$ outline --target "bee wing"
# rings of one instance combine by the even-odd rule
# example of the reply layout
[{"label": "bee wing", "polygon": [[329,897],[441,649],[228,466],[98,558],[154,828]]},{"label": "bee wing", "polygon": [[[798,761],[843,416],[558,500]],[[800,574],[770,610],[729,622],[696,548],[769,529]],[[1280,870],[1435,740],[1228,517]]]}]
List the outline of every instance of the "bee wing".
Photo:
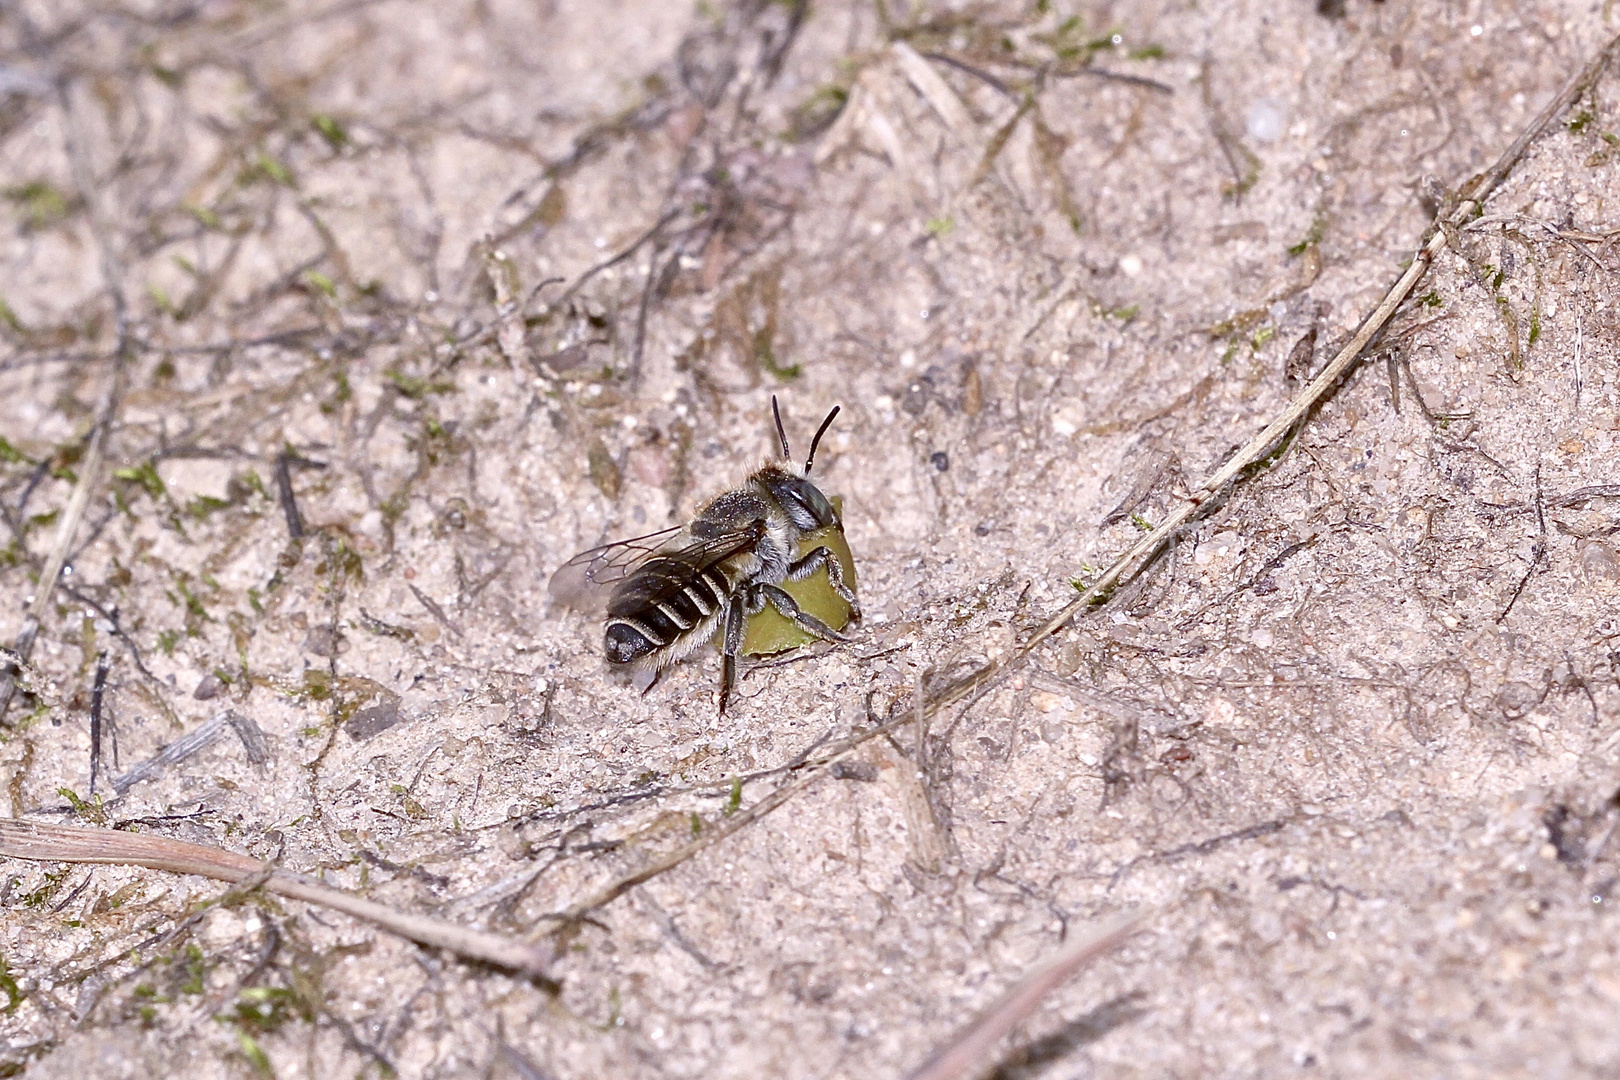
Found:
[{"label": "bee wing", "polygon": [[[631,577],[653,556],[685,563],[700,571],[753,546],[763,534],[763,523],[755,521],[731,530],[696,539],[680,527],[609,544],[583,552],[559,569],[552,577],[548,591],[553,598],[570,606],[587,610],[602,608],[615,588]],[[654,583],[642,581],[643,588],[657,588]]]},{"label": "bee wing", "polygon": [[659,551],[678,546],[683,526],[675,526],[660,531],[591,548],[576,555],[554,573],[548,585],[548,593],[552,599],[571,607],[588,611],[604,607],[608,596],[614,587],[631,575],[638,566]]}]

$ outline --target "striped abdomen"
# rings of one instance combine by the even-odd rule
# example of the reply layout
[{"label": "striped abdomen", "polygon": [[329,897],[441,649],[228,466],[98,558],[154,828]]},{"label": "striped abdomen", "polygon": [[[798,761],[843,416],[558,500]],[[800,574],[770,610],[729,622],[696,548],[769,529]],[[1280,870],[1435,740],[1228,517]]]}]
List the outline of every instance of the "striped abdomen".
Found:
[{"label": "striped abdomen", "polygon": [[733,591],[733,584],[718,564],[702,567],[677,557],[655,556],[639,568],[615,590],[609,602],[604,648],[610,663],[630,664],[712,629]]}]

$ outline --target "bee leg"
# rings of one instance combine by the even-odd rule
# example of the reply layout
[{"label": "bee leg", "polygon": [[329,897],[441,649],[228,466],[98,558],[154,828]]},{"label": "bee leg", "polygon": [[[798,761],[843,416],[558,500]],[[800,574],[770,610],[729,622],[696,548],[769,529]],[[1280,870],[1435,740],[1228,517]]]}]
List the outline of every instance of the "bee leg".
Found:
[{"label": "bee leg", "polygon": [[830,584],[837,595],[849,605],[851,621],[859,621],[861,617],[860,607],[854,593],[845,583],[841,563],[828,547],[822,546],[813,550],[789,567],[787,576],[791,580],[801,580],[825,565]]},{"label": "bee leg", "polygon": [[828,626],[820,620],[804,612],[787,592],[774,585],[762,584],[759,588],[765,599],[782,615],[792,621],[804,631],[822,639],[838,642],[849,642],[849,638]]},{"label": "bee leg", "polygon": [[736,661],[741,648],[746,620],[746,600],[739,592],[731,598],[726,610],[722,642],[722,678],[719,701],[719,713],[724,714],[736,682]]}]

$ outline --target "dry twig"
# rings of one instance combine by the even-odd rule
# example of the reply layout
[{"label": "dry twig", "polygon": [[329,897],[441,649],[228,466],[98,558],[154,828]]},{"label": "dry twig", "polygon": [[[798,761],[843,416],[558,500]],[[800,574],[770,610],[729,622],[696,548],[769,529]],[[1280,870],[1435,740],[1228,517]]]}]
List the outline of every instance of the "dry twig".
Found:
[{"label": "dry twig", "polygon": [[1548,103],[1490,169],[1463,186],[1458,204],[1441,220],[1405,270],[1343,348],[1274,419],[1188,496],[1187,501],[1113,562],[1095,582],[1038,628],[1013,658],[1015,662],[1062,628],[1077,614],[1106,596],[1113,587],[1150,563],[1184,526],[1244,471],[1263,461],[1280,439],[1330,395],[1422,279],[1435,256],[1446,246],[1451,231],[1465,225],[1518,163],[1529,147],[1602,73],[1620,47],[1618,34]]},{"label": "dry twig", "polygon": [[1038,967],[1006,993],[1003,998],[960,1032],[928,1062],[909,1075],[908,1080],[956,1080],[971,1076],[997,1044],[1037,1007],[1041,1000],[1083,967],[1122,943],[1137,931],[1145,916],[1138,914],[1117,919],[1089,937],[1078,940]]},{"label": "dry twig", "polygon": [[271,893],[332,908],[419,943],[441,948],[463,957],[544,979],[550,960],[549,952],[500,935],[464,928],[442,920],[397,911],[386,906],[322,884],[306,876],[274,868],[249,856],[154,835],[44,823],[17,819],[0,819],[0,856],[32,860],[136,866],[182,874],[194,874],[234,883],[263,877],[262,888]]}]

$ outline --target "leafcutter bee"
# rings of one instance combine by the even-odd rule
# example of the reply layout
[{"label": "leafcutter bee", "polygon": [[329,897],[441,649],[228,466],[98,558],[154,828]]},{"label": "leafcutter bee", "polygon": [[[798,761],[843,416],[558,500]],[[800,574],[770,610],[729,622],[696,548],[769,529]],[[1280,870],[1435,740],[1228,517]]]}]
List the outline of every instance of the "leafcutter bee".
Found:
[{"label": "leafcutter bee", "polygon": [[846,642],[842,629],[860,616],[854,571],[838,508],[809,478],[817,446],[840,410],[835,405],[817,430],[802,468],[793,459],[774,396],[772,408],[783,460],[758,467],[738,488],[719,495],[703,506],[690,524],[584,551],[562,566],[550,579],[549,595],[567,605],[590,609],[606,596],[604,647],[610,665],[656,678],[664,669],[714,638],[723,656],[719,708],[723,715],[735,686],[738,655],[778,652],[817,639]]}]

